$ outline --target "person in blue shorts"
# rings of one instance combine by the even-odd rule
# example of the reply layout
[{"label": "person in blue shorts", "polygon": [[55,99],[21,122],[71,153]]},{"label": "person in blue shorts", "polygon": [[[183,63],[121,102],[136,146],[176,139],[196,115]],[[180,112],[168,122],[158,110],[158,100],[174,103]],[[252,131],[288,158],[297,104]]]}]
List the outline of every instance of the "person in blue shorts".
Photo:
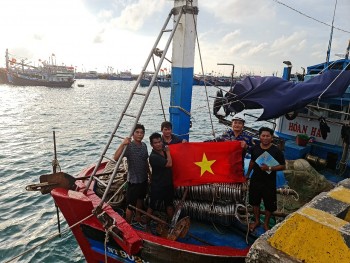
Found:
[{"label": "person in blue shorts", "polygon": [[[255,228],[260,225],[260,204],[262,199],[265,207],[265,218],[263,227],[267,231],[269,228],[269,222],[271,215],[277,208],[276,183],[276,172],[285,169],[285,159],[282,151],[278,149],[278,147],[272,144],[273,134],[273,130],[267,127],[263,127],[259,129],[259,135],[260,143],[253,146],[251,150],[251,158],[247,172],[246,177],[248,179],[251,172],[254,171],[250,178],[249,193],[249,203],[253,206],[253,210],[255,221],[251,224],[249,226],[250,231],[254,231]],[[270,161],[271,163],[262,163],[258,164],[257,159],[263,154],[265,156],[272,156],[275,161]],[[274,165],[272,163],[279,163]]]}]

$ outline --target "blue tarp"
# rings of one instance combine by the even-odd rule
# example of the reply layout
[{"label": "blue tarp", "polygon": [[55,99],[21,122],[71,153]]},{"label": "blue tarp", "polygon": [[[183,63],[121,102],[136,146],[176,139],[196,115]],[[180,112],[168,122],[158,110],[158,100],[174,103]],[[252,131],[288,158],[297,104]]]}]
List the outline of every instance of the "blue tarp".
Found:
[{"label": "blue tarp", "polygon": [[322,93],[321,99],[338,97],[342,96],[350,84],[350,71],[327,71],[305,82],[294,83],[277,77],[247,77],[235,85],[225,96],[228,103],[226,107],[224,107],[227,114],[230,112],[238,112],[247,109],[255,109],[264,108],[263,114],[257,120],[266,120],[279,117],[287,113],[301,109],[310,103],[318,99]]}]

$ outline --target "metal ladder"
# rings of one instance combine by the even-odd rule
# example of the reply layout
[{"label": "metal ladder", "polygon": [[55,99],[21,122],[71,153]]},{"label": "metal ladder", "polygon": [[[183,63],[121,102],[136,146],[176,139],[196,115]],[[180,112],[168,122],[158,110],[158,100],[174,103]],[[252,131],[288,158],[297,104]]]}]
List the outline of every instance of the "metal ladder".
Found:
[{"label": "metal ladder", "polygon": [[[124,147],[123,151],[117,162],[105,155],[115,137],[122,139],[126,138],[125,137],[118,135],[117,132],[124,117],[130,117],[135,120],[133,125],[129,133],[130,138],[133,134],[134,129],[139,120],[144,108],[153,86],[156,80],[161,67],[174,35],[178,25],[183,13],[186,12],[185,6],[179,9],[173,8],[169,14],[154,44],[152,49],[134,86],[131,92],[124,108],[110,137],[108,142],[103,151],[96,165],[86,186],[84,193],[86,193],[90,186],[93,179],[97,180],[100,183],[106,187],[102,198],[99,207],[102,207],[103,204],[111,187],[113,181],[117,173],[117,170],[120,164],[125,153],[126,147]],[[155,55],[161,55],[161,56],[150,83],[145,93],[137,91],[142,78],[145,73],[150,73],[146,70],[154,54]],[[102,162],[104,158],[115,162],[116,164],[114,169],[109,180],[108,185],[101,181],[96,175],[98,169]],[[128,113],[127,111],[135,95],[144,97],[137,114],[136,115]],[[159,50],[157,47],[162,37],[165,32],[170,32],[170,35],[164,48],[163,52],[159,52]],[[178,18],[173,27],[173,29],[166,29],[170,20],[173,15],[178,13],[179,12]]]}]

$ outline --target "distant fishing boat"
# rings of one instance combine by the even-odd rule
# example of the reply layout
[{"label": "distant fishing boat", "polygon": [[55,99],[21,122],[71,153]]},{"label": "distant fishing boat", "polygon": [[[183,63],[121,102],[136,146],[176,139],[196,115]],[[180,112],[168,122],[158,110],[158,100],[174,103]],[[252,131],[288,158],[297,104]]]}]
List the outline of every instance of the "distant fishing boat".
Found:
[{"label": "distant fishing boat", "polygon": [[0,84],[6,84],[8,83],[7,76],[7,70],[4,68],[0,68]]},{"label": "distant fishing boat", "polygon": [[114,80],[131,81],[135,79],[133,77],[131,71],[120,71],[122,72],[109,74],[107,76],[108,81],[109,80]]},{"label": "distant fishing boat", "polygon": [[90,71],[86,72],[77,72],[75,75],[75,79],[98,79],[99,77],[99,75],[97,71]]},{"label": "distant fishing boat", "polygon": [[195,74],[193,78],[193,85],[202,86],[206,86],[204,85],[211,86],[215,86],[228,87],[235,83],[236,81],[236,79],[232,79],[231,77],[220,76],[206,75],[203,76],[198,74]]},{"label": "distant fishing boat", "polygon": [[6,50],[6,61],[7,79],[9,83],[13,85],[26,86],[36,86],[59,87],[71,87],[75,80],[75,74],[74,67],[64,66],[59,66],[52,63],[42,62],[42,66],[34,66],[27,63],[23,59],[19,61],[15,58],[9,58],[8,50]]},{"label": "distant fishing boat", "polygon": [[[167,78],[163,77],[158,77],[156,81],[155,81],[153,85],[155,86],[166,87],[171,87],[171,77]],[[140,86],[144,87],[148,87],[149,86],[151,82],[151,78],[150,77],[146,78],[148,77],[144,78],[142,78],[140,82]]]}]

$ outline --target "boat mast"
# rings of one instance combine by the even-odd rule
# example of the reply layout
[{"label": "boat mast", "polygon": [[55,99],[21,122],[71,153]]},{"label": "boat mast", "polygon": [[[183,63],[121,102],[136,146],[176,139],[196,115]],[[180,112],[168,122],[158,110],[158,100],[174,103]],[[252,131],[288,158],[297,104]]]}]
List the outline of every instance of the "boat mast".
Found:
[{"label": "boat mast", "polygon": [[[190,117],[192,92],[194,65],[194,58],[196,34],[196,25],[198,10],[198,0],[189,1],[185,0],[174,0],[174,10],[182,8],[183,6],[187,6],[185,13],[181,16],[180,25],[174,34],[172,52],[172,82],[170,104],[169,113],[170,111],[170,120],[173,125],[173,129],[174,133],[179,135],[183,139],[189,140]],[[176,21],[180,12],[176,12],[174,16],[174,21]]]},{"label": "boat mast", "polygon": [[333,15],[332,23],[330,36],[329,43],[327,51],[327,55],[326,59],[325,68],[327,68],[329,64],[330,53],[332,41],[333,33],[334,25],[335,11],[336,13],[337,0],[335,2],[334,14]]},{"label": "boat mast", "polygon": [[6,53],[5,57],[6,61],[6,69],[9,70],[9,60],[8,49],[6,49]]}]

